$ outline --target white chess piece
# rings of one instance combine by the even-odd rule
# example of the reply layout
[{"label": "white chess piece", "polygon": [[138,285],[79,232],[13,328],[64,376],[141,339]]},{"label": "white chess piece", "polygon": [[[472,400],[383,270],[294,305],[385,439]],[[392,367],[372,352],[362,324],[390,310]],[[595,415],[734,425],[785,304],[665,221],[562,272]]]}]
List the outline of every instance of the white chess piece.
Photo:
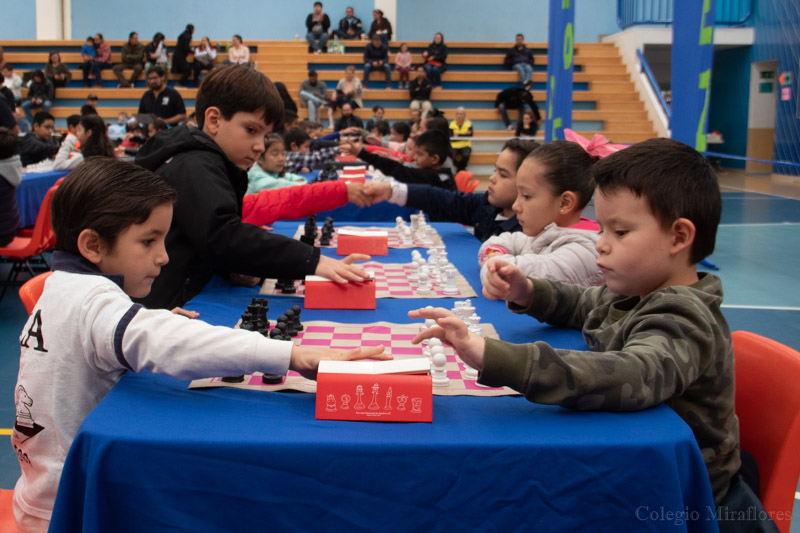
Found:
[{"label": "white chess piece", "polygon": [[481,336],[481,330],[480,323],[481,317],[474,313],[467,318],[468,330]]},{"label": "white chess piece", "polygon": [[444,354],[441,340],[436,337],[431,337],[433,338],[428,339],[427,347],[423,349],[423,352],[426,357],[432,358],[434,352],[434,348],[439,348]]},{"label": "white chess piece", "polygon": [[433,358],[438,354],[443,354],[444,356],[444,349],[441,345],[435,346],[433,345],[429,345],[429,357],[433,362]]},{"label": "white chess piece", "polygon": [[411,270],[408,277],[408,280],[413,282],[417,282],[419,278],[419,264],[415,261],[412,260],[411,264]]},{"label": "white chess piece", "polygon": [[444,294],[459,294],[459,291],[456,285],[456,273],[454,269],[451,268],[446,271],[446,282],[443,290]]},{"label": "white chess piece", "polygon": [[468,379],[473,380],[477,380],[479,374],[478,370],[473,368],[465,363],[465,365],[464,376]]},{"label": "white chess piece", "polygon": [[446,369],[447,360],[444,353],[437,353],[432,356],[432,382],[434,387],[443,387],[449,385],[449,380]]},{"label": "white chess piece", "polygon": [[431,292],[431,287],[430,278],[427,267],[423,266],[420,270],[419,275],[419,283],[417,289],[417,293],[425,294]]}]

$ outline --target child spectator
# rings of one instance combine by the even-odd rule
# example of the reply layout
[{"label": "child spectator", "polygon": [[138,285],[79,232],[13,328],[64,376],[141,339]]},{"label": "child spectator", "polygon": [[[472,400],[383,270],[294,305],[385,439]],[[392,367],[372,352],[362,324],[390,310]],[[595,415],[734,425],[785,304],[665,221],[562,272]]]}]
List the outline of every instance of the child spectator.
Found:
[{"label": "child spectator", "polygon": [[364,126],[364,130],[370,131],[372,130],[376,122],[384,120],[385,113],[385,109],[379,105],[375,105],[372,109],[373,114],[371,118],[367,120]]},{"label": "child spectator", "polygon": [[279,95],[273,84],[261,72],[239,65],[230,65],[213,69],[202,83],[195,100],[197,128],[176,127],[153,137],[137,153],[136,162],[166,178],[178,191],[181,201],[176,205],[175,218],[167,238],[170,261],[155,281],[152,293],[143,300],[152,307],[171,307],[185,303],[200,291],[217,271],[263,277],[303,276],[315,273],[342,283],[349,280],[362,281],[368,274],[350,263],[354,258],[339,261],[319,255],[320,250],[283,236],[271,234],[241,221],[241,202],[247,187],[247,171],[264,150],[264,136],[282,119],[283,111]]},{"label": "child spectator", "polygon": [[83,116],[91,114],[98,115],[97,106],[99,99],[97,95],[91,92],[87,97],[87,103],[82,106],[80,112],[81,116]]},{"label": "child spectator", "polygon": [[314,169],[318,169],[328,163],[332,163],[340,152],[339,146],[332,146],[313,151],[310,150],[311,144],[311,139],[308,133],[304,130],[300,128],[293,128],[284,135],[284,143],[286,151],[285,171],[292,173],[307,173]]},{"label": "child spectator", "polygon": [[68,68],[61,60],[59,52],[55,51],[51,51],[49,55],[48,61],[45,67],[45,76],[50,81],[54,88],[65,87],[71,79],[71,74]]},{"label": "child spectator", "polygon": [[162,32],[157,32],[154,36],[152,41],[145,47],[145,71],[149,71],[152,66],[157,66],[166,72],[168,68],[168,62],[167,49],[165,43],[164,44],[165,37]]},{"label": "child spectator", "polygon": [[20,530],[45,530],[50,519],[60,475],[68,451],[82,421],[126,371],[147,371],[185,380],[204,376],[249,373],[257,370],[284,374],[291,368],[314,380],[320,359],[356,360],[365,358],[390,359],[381,348],[338,350],[295,346],[290,342],[266,338],[259,333],[214,326],[164,310],[149,310],[130,300],[147,296],[154,278],[169,260],[165,241],[171,224],[176,192],[164,179],[138,166],[101,157],[87,162],[66,177],[53,196],[53,226],[57,238],[52,260],[53,271],[21,335],[20,369],[14,393],[18,415],[11,440],[19,454],[22,474],[14,489],[13,510]]},{"label": "child spectator", "polygon": [[395,71],[399,73],[399,89],[408,89],[409,74],[412,64],[412,56],[406,43],[402,43],[399,51],[395,56]]},{"label": "child spectator", "polygon": [[451,172],[442,166],[449,153],[449,142],[440,132],[432,131],[416,137],[416,158],[417,168],[410,168],[400,163],[376,154],[372,154],[365,150],[360,141],[355,140],[343,141],[342,149],[352,155],[356,155],[360,159],[380,170],[385,174],[393,177],[398,181],[405,183],[415,183],[426,184],[451,190],[457,189]]},{"label": "child spectator", "polygon": [[81,49],[83,80],[84,86],[88,88],[91,86],[91,79],[95,79],[98,84],[102,85],[99,78],[96,78],[94,67],[97,55],[96,56],[95,42],[93,36],[88,36]]},{"label": "child spectator", "polygon": [[369,131],[370,135],[376,138],[380,142],[386,138],[387,143],[390,132],[390,127],[388,121],[384,120],[378,120],[373,123],[371,128]]},{"label": "child spectator", "polygon": [[154,118],[147,126],[147,138],[152,137],[161,131],[167,130],[168,126],[166,122],[159,118]]},{"label": "child spectator", "polygon": [[[61,170],[74,169],[83,162],[85,158],[95,156],[114,157],[114,146],[108,136],[105,122],[97,115],[88,114],[82,117],[74,135],[70,133],[63,141],[56,155],[54,170]],[[75,151],[77,142],[80,142],[80,151]]]},{"label": "child spectator", "polygon": [[447,70],[446,61],[448,53],[447,47],[444,41],[442,33],[438,32],[434,36],[433,40],[422,54],[424,61],[424,68],[433,87],[442,86],[441,76]]},{"label": "child spectator", "polygon": [[66,134],[75,134],[77,131],[77,127],[79,124],[81,119],[81,115],[74,114],[67,117],[66,122],[67,126],[67,130]]},{"label": "child spectator", "polygon": [[3,86],[7,88],[12,92],[15,101],[12,107],[21,105],[22,99],[21,91],[22,83],[22,79],[13,72],[13,67],[10,63],[6,63],[0,71],[4,77]]},{"label": "child spectator", "polygon": [[215,47],[211,44],[208,37],[206,36],[201,38],[200,45],[194,48],[194,60],[193,64],[194,78],[194,84],[196,88],[199,85],[202,80],[202,71],[214,69],[214,64],[217,54]]},{"label": "child spectator", "polygon": [[541,119],[537,120],[534,116],[533,110],[526,110],[521,116],[520,120],[517,124],[515,134],[518,137],[532,137],[536,135]]},{"label": "child spectator", "polygon": [[253,194],[265,190],[307,184],[306,178],[293,173],[285,173],[286,151],[283,138],[276,134],[269,134],[265,140],[265,150],[254,165],[248,171],[248,183],[247,194]]},{"label": "child spectator", "polygon": [[498,111],[506,127],[510,132],[516,128],[511,124],[507,111],[509,109],[519,109],[519,115],[518,122],[522,120],[523,111],[527,105],[534,115],[537,124],[541,119],[538,107],[533,98],[532,93],[528,90],[521,87],[511,87],[499,92],[496,96],[494,106]]},{"label": "child spectator", "polygon": [[433,107],[430,101],[432,86],[431,82],[427,78],[427,74],[425,68],[420,64],[416,69],[416,78],[410,82],[409,86],[410,108],[411,112],[422,110],[421,118],[425,118]]},{"label": "child spectator", "polygon": [[535,149],[522,163],[516,176],[517,196],[512,208],[523,231],[503,233],[486,240],[479,251],[479,260],[482,265],[481,278],[485,285],[491,269],[490,264],[497,261],[515,265],[527,276],[561,281],[584,286],[597,285],[603,282],[602,272],[597,266],[597,251],[595,247],[599,237],[596,224],[579,216],[592,197],[594,186],[590,173],[595,159],[575,143],[567,141],[553,141]]},{"label": "child spectator", "polygon": [[387,44],[383,43],[379,35],[374,35],[371,40],[366,46],[363,55],[364,64],[363,85],[366,89],[369,85],[369,76],[372,69],[382,69],[385,73],[386,89],[391,88],[391,67],[388,56],[389,49]]},{"label": "child spectator", "polygon": [[248,47],[243,44],[243,40],[241,36],[235,33],[232,38],[232,45],[228,51],[228,58],[222,63],[227,64],[239,64],[250,67],[250,52]]},{"label": "child spectator", "polygon": [[19,139],[19,152],[23,166],[26,166],[37,163],[43,160],[54,156],[58,152],[59,147],[54,141],[52,136],[54,127],[54,117],[50,114],[40,110],[33,118],[33,130]]},{"label": "child spectator", "polygon": [[127,112],[120,112],[118,115],[116,124],[110,124],[108,127],[108,135],[111,140],[117,142],[123,140],[127,131],[126,127],[129,119]]},{"label": "child spectator", "polygon": [[308,112],[309,120],[313,122],[317,121],[317,110],[327,110],[329,124],[329,128],[333,130],[333,111],[328,104],[327,93],[327,89],[324,83],[318,80],[318,74],[316,70],[309,70],[307,80],[302,81],[299,91],[299,96],[302,106],[308,108]]},{"label": "child spectator", "polygon": [[[143,71],[143,67],[145,60],[145,47],[140,43],[137,32],[130,32],[128,41],[122,46],[121,62],[113,67],[113,72],[119,82],[119,87],[132,87]],[[129,80],[125,80],[123,71],[127,69],[132,70]]]},{"label": "child spectator", "polygon": [[[466,112],[464,106],[458,106],[455,111],[455,119],[449,123],[449,127],[452,137],[472,137],[474,133],[471,121],[466,120]],[[465,170],[468,165],[471,154],[471,141],[465,141],[451,141],[451,145],[456,172],[457,171]]]},{"label": "child spectator", "polygon": [[16,198],[16,187],[20,184],[22,177],[22,166],[18,151],[18,137],[8,128],[0,127],[0,246],[5,246],[13,240],[21,224]]},{"label": "child spectator", "polygon": [[28,93],[27,98],[21,106],[29,123],[33,121],[32,109],[39,108],[44,112],[48,114],[54,99],[54,88],[51,82],[47,79],[42,71],[38,70],[33,73],[32,81],[28,84]]},{"label": "child spectator", "polygon": [[[146,140],[142,127],[134,118],[128,122],[126,129],[127,129],[124,139],[120,144],[120,147],[126,150],[126,154],[133,150],[134,154]],[[152,123],[147,125],[149,128]]]},{"label": "child spectator", "polygon": [[581,328],[591,351],[555,349],[543,342],[517,346],[468,333],[465,325],[443,309],[423,309],[409,313],[410,317],[435,319],[440,327],[422,332],[413,342],[436,335],[453,346],[466,363],[480,371],[478,383],[493,387],[507,385],[524,394],[530,401],[581,410],[630,411],[646,409],[665,401],[692,429],[704,457],[716,503],[731,517],[740,512],[759,517],[768,515],[738,473],[740,466],[738,424],[734,409],[734,357],[729,328],[720,309],[723,295],[720,279],[708,273],[697,273],[696,264],[713,251],[721,210],[719,186],[709,163],[691,147],[670,139],[650,139],[615,153],[595,164],[592,173],[597,186],[595,201],[598,222],[603,230],[597,248],[606,286],[583,288],[558,282],[527,278],[514,265],[497,263],[483,292],[489,298],[505,300],[513,312],[526,313],[557,327]]},{"label": "child spectator", "polygon": [[372,203],[387,200],[395,204],[425,211],[432,221],[454,222],[474,226],[474,236],[482,241],[504,232],[514,232],[522,230],[512,207],[517,196],[516,178],[521,162],[539,145],[535,142],[512,139],[505,143],[496,161],[494,173],[489,177],[489,191],[477,193],[465,193],[458,191],[451,191],[420,184],[407,184],[396,181],[392,183],[371,183],[365,186],[365,193],[369,196]]}]

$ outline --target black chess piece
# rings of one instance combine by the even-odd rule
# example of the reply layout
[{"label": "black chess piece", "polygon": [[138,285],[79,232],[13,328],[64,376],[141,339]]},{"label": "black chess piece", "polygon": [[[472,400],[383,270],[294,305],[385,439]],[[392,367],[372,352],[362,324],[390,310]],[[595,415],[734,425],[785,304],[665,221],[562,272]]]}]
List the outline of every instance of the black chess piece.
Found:
[{"label": "black chess piece", "polygon": [[290,309],[294,312],[296,324],[295,327],[298,332],[304,330],[304,327],[300,320],[300,316],[302,308],[298,305],[293,305]]},{"label": "black chess piece", "polygon": [[276,284],[276,288],[278,288],[284,294],[295,294],[296,291],[293,279],[286,278],[282,278],[277,280]]},{"label": "black chess piece", "polygon": [[250,312],[246,311],[241,315],[241,322],[239,326],[240,329],[245,330],[251,331],[255,330],[254,317]]},{"label": "black chess piece", "polygon": [[280,330],[281,336],[281,340],[291,340],[291,337],[288,335],[287,330],[287,325],[285,321],[281,322],[277,322],[276,329]]},{"label": "black chess piece", "polygon": [[295,313],[290,309],[285,311],[283,316],[285,316],[287,320],[286,319],[287,329],[287,334],[291,337],[297,336],[298,330],[297,332],[295,321]]},{"label": "black chess piece", "polygon": [[239,375],[235,376],[232,376],[222,377],[221,380],[226,383],[240,383],[244,382],[244,375]]},{"label": "black chess piece", "polygon": [[283,381],[283,376],[279,374],[264,373],[261,378],[262,379],[262,383],[267,384],[281,384]]},{"label": "black chess piece", "polygon": [[282,337],[282,333],[280,329],[276,327],[271,330],[270,329],[269,336],[270,338],[279,340],[283,340]]}]

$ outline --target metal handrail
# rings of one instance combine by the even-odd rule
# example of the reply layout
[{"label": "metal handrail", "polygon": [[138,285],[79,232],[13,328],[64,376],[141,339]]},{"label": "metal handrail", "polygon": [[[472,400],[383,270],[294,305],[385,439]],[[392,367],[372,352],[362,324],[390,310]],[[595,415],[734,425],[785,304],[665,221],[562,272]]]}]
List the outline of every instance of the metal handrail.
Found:
[{"label": "metal handrail", "polygon": [[659,87],[658,82],[653,74],[645,57],[641,50],[637,48],[636,52],[640,62],[641,67],[641,71],[645,73],[647,79],[653,91],[657,96],[660,104],[667,118],[671,120],[671,109],[669,105],[666,101]]},{"label": "metal handrail", "polygon": [[[636,25],[671,25],[673,21],[673,0],[618,0],[617,11],[617,23],[621,30]],[[752,15],[754,0],[717,0],[715,12],[715,25],[724,26],[737,26],[746,23]]]}]

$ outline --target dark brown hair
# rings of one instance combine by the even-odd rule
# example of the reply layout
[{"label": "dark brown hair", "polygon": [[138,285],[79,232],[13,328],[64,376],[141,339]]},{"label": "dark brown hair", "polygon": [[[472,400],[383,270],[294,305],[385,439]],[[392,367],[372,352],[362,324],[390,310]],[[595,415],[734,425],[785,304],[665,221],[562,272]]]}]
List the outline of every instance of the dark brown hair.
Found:
[{"label": "dark brown hair", "polygon": [[5,127],[0,127],[0,159],[7,159],[19,153],[18,146],[18,136]]},{"label": "dark brown hair", "polygon": [[177,193],[163,178],[139,166],[112,158],[96,157],[85,161],[65,177],[53,195],[51,211],[53,228],[56,235],[56,249],[79,255],[77,243],[79,234],[85,229],[91,229],[97,232],[104,246],[112,250],[119,235],[131,225],[144,223],[156,207],[167,203],[172,204],[177,200]]},{"label": "dark brown hair", "polygon": [[517,156],[516,169],[518,169],[522,162],[530,153],[541,145],[537,142],[515,138],[510,138],[502,147],[501,151],[509,150]]},{"label": "dark brown hair", "polygon": [[552,193],[556,196],[568,191],[575,192],[580,208],[585,207],[591,199],[594,192],[595,185],[591,175],[591,169],[596,160],[583,149],[579,144],[568,141],[553,141],[542,145],[531,152],[527,157],[535,159],[544,169],[543,177],[548,184]]},{"label": "dark brown hair", "polygon": [[265,76],[259,72],[242,65],[235,64],[217,67],[212,70],[203,80],[196,96],[195,104],[196,120],[199,128],[203,129],[206,110],[210,107],[217,107],[225,120],[230,120],[236,112],[263,112],[264,124],[273,125],[277,128],[281,126],[284,118],[284,107],[280,96],[274,84]]},{"label": "dark brown hair", "polygon": [[694,224],[696,231],[690,259],[694,265],[714,251],[717,228],[721,217],[721,197],[716,175],[707,160],[698,152],[688,145],[671,139],[659,138],[635,144],[603,159],[594,166],[592,173],[598,188],[603,194],[610,194],[619,189],[627,189],[637,196],[645,199],[655,218],[667,229],[679,218],[686,218]]},{"label": "dark brown hair", "polygon": [[92,132],[86,141],[85,145],[81,146],[81,152],[85,158],[96,156],[107,157],[114,157],[114,148],[107,134],[107,127],[102,118],[95,114],[89,114],[81,117],[80,124],[84,129]]}]

